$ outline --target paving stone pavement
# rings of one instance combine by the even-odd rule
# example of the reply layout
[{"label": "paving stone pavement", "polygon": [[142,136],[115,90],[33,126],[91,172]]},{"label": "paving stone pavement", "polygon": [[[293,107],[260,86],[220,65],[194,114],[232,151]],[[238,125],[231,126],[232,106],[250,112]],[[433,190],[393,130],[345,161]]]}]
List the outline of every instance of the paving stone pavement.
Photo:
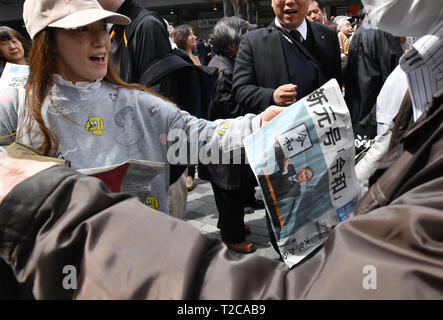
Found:
[{"label": "paving stone pavement", "polygon": [[[211,238],[216,238],[221,240],[219,230],[217,227],[218,213],[212,188],[209,181],[198,179],[196,175],[195,183],[198,185],[194,190],[188,193],[187,205],[185,219],[188,223],[200,230],[201,233]],[[273,248],[269,240],[269,236],[266,224],[264,209],[258,209],[253,213],[245,215],[245,221],[250,227],[252,233],[245,238],[253,243],[257,250],[253,254],[276,260],[280,258]],[[242,254],[229,250],[235,255],[242,255]]]}]

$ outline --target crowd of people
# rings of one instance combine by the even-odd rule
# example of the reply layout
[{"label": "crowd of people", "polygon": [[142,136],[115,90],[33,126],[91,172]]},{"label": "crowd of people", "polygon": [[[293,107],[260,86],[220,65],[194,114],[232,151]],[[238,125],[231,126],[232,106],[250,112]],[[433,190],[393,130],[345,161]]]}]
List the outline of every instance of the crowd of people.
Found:
[{"label": "crowd of people", "polygon": [[[22,16],[32,44],[12,28],[0,27],[0,66],[2,72],[6,62],[29,65],[28,81],[23,89],[0,88],[0,145],[5,147],[0,151],[0,298],[217,299],[382,298],[442,298],[443,288],[441,228],[443,208],[442,99],[442,7],[428,0],[414,0],[406,5],[398,0],[363,0],[363,15],[329,17],[321,0],[270,0],[276,19],[260,29],[239,17],[222,17],[212,31],[211,46],[197,43],[196,31],[189,25],[173,26],[156,13],[138,6],[135,0],[84,0],[80,1],[26,0]],[[251,255],[238,259],[226,255],[226,248],[245,254],[256,250],[247,237],[251,228],[243,222],[245,213],[265,204],[253,197],[257,182],[245,159],[242,140],[274,118],[280,112],[332,79],[339,81],[351,118],[358,161],[356,168],[366,189],[350,218],[335,227],[324,246],[303,264],[290,271],[283,263]],[[165,170],[153,179],[148,189],[157,206],[151,207],[126,194],[112,193],[97,179],[79,174],[76,170],[122,163],[130,158],[165,163]],[[218,226],[223,244],[204,237],[183,221],[188,191],[193,189],[196,167],[200,178],[210,180],[219,214]],[[241,149],[240,164],[201,164],[193,155],[212,145],[221,153]],[[361,265],[376,265],[384,280],[377,290],[362,289]],[[63,288],[63,273],[52,272],[71,264],[81,271],[76,291]],[[30,148],[34,160],[14,159],[4,153],[16,146]],[[186,150],[184,159],[176,162],[169,149],[178,143],[178,150]],[[272,245],[279,252],[269,215],[265,215]],[[188,139],[168,140],[168,134],[179,130]]]}]

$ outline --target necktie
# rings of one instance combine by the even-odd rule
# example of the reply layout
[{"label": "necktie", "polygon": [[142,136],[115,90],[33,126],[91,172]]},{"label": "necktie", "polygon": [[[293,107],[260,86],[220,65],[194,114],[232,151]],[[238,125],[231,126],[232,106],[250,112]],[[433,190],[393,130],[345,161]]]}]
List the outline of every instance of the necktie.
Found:
[{"label": "necktie", "polygon": [[294,40],[299,41],[297,42],[303,43],[303,38],[299,31],[295,30],[290,30],[290,34]]}]

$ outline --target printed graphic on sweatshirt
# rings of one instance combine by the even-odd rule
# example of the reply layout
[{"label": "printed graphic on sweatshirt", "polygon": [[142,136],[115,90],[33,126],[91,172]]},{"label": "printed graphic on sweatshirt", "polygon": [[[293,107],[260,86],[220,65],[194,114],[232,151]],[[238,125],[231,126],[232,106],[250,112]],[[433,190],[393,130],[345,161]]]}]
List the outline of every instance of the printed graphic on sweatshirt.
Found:
[{"label": "printed graphic on sweatshirt", "polygon": [[61,99],[60,98],[57,102],[56,107],[52,104],[48,106],[48,113],[53,114],[51,115],[64,116],[70,114],[79,112],[79,106],[69,101]]},{"label": "printed graphic on sweatshirt", "polygon": [[145,205],[146,205],[154,209],[158,209],[159,207],[159,205],[158,198],[153,196],[149,196],[146,198]]},{"label": "printed graphic on sweatshirt", "polygon": [[153,101],[152,96],[152,95],[146,92],[140,90],[139,95],[139,100],[137,101],[146,101],[146,105],[145,103],[141,110],[144,114],[145,114],[151,118],[155,119],[159,117],[160,114],[159,111],[162,107],[162,104],[156,101]]},{"label": "printed graphic on sweatshirt", "polygon": [[147,107],[149,115],[153,118],[154,118],[157,113],[158,109],[156,105],[151,105],[153,106],[149,106],[148,109]]},{"label": "printed graphic on sweatshirt", "polygon": [[119,129],[118,134],[114,137],[117,142],[121,145],[126,147],[126,154],[128,158],[134,157],[139,155],[142,150],[140,142],[143,138],[144,134],[142,130],[136,121],[134,108],[131,106],[127,106],[116,113],[115,118],[115,122]]},{"label": "printed graphic on sweatshirt", "polygon": [[117,87],[113,89],[109,94],[110,99],[114,102],[117,101],[119,92],[119,87]]},{"label": "printed graphic on sweatshirt", "polygon": [[93,117],[89,117],[86,123],[85,128],[86,131],[92,132],[93,135],[103,135],[104,125],[103,119],[97,116],[91,116]]},{"label": "printed graphic on sweatshirt", "polygon": [[228,121],[226,121],[224,122],[218,126],[217,131],[217,133],[221,136],[223,136],[228,128],[229,128],[230,124],[230,122]]}]

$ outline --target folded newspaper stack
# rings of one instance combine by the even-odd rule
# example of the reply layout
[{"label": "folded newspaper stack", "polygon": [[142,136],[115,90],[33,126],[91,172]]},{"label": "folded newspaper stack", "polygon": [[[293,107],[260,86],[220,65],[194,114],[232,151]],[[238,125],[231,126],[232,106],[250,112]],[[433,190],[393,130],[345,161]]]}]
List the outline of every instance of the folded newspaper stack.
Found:
[{"label": "folded newspaper stack", "polygon": [[320,245],[325,242],[330,231],[336,224],[347,218],[358,200],[359,186],[355,173],[355,154],[353,133],[350,116],[337,81],[333,79],[309,95],[287,108],[267,124],[244,141],[248,161],[261,187],[267,210],[282,257],[289,267],[296,265]]}]

